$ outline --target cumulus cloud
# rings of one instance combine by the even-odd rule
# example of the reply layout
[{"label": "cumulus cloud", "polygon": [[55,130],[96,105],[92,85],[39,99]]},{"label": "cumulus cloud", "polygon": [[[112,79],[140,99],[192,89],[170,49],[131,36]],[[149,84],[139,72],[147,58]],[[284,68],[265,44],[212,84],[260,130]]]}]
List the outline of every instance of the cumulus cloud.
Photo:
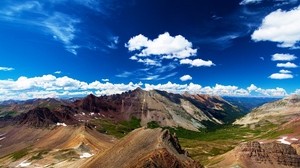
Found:
[{"label": "cumulus cloud", "polygon": [[89,83],[68,77],[69,76],[57,77],[53,75],[42,75],[44,76],[30,77],[22,76],[15,80],[8,79],[6,80],[0,80],[0,101],[12,99],[23,100],[37,98],[58,97],[56,98],[85,96],[91,93],[99,96],[102,95],[107,95],[120,93],[140,87],[146,90],[151,90],[156,89],[166,91],[173,93],[181,93],[188,92],[192,94],[205,94],[225,96],[249,96],[253,95],[258,96],[286,96],[287,92],[283,88],[263,89],[252,84],[245,89],[232,85],[225,85],[217,84],[213,87],[209,86],[202,87],[200,84],[191,83],[187,84],[180,84],[169,82],[162,84],[135,83],[131,82],[126,84],[122,83],[112,83],[108,81],[104,82],[96,81]]},{"label": "cumulus cloud", "polygon": [[254,91],[258,89],[257,86],[256,86],[253,84],[252,84],[248,87],[247,88],[247,89],[249,92]]},{"label": "cumulus cloud", "polygon": [[277,53],[273,55],[272,54],[272,59],[270,60],[275,61],[292,61],[298,58],[294,55],[290,54],[283,54]]},{"label": "cumulus cloud", "polygon": [[296,94],[300,95],[300,89],[296,89],[294,93],[292,94]]},{"label": "cumulus cloud", "polygon": [[14,69],[15,68],[9,67],[0,67],[0,71],[13,71]]},{"label": "cumulus cloud", "polygon": [[296,64],[289,62],[285,63],[277,63],[277,67],[288,68],[297,68],[298,66]]},{"label": "cumulus cloud", "polygon": [[149,68],[146,76],[138,79],[145,80],[160,80],[161,73],[166,73],[167,70],[169,73],[179,65],[184,64],[188,64],[192,67],[200,67],[204,66],[209,67],[216,65],[210,60],[206,61],[198,58],[193,60],[189,58],[197,56],[197,49],[194,49],[192,43],[185,38],[181,35],[172,36],[167,32],[159,35],[154,39],[150,39],[144,35],[140,34],[131,38],[125,45],[126,49],[127,47],[130,52],[137,52],[128,59],[136,61],[145,65]]},{"label": "cumulus cloud", "polygon": [[100,95],[121,93],[125,91],[132,90],[136,88],[141,86],[141,83],[137,83],[135,84],[131,82],[127,84],[115,84],[107,82],[106,83],[102,83],[98,81],[95,81],[91,83],[88,83],[71,78],[66,76],[62,77],[57,77],[53,75],[42,75],[44,76],[32,77],[28,77],[22,76],[15,80],[0,80],[0,101],[3,100],[13,99],[22,100],[36,98],[59,97],[64,97],[85,96],[90,93]]},{"label": "cumulus cloud", "polygon": [[203,66],[210,67],[215,65],[213,62],[209,60],[207,61],[200,59],[193,59],[195,60],[187,59],[182,59],[181,61],[180,59],[180,64],[187,64],[192,66],[193,67],[199,67]]},{"label": "cumulus cloud", "polygon": [[189,75],[184,75],[181,77],[180,78],[181,81],[185,81],[192,80],[192,77]]},{"label": "cumulus cloud", "polygon": [[288,74],[293,73],[291,71],[282,69],[283,70],[278,71],[283,74]]},{"label": "cumulus cloud", "polygon": [[277,10],[271,13],[264,18],[260,27],[256,30],[254,32],[251,37],[255,41],[268,41],[277,42],[279,47],[293,48],[297,48],[300,47],[296,44],[300,41],[300,24],[299,20],[300,16],[300,6],[298,7],[293,9],[289,11],[284,11],[280,9]]},{"label": "cumulus cloud", "polygon": [[240,2],[240,5],[244,5],[253,4],[257,4],[262,2],[262,0],[244,0]]},{"label": "cumulus cloud", "polygon": [[251,84],[247,89],[250,95],[259,96],[276,97],[281,97],[286,96],[288,95],[285,89],[277,87],[273,89],[263,89],[258,87],[253,84]]},{"label": "cumulus cloud", "polygon": [[151,40],[141,34],[131,38],[125,46],[126,47],[127,47],[129,51],[133,51],[137,50],[139,53],[135,56],[144,57],[154,55],[158,55],[168,59],[175,58],[181,59],[196,55],[197,51],[197,49],[193,49],[192,47],[192,43],[190,42],[182,36],[180,35],[175,36],[175,37],[172,36],[167,32],[163,34],[161,34],[155,39]]},{"label": "cumulus cloud", "polygon": [[292,79],[293,77],[293,75],[292,74],[282,73],[275,73],[271,75],[270,74],[269,78],[274,79]]},{"label": "cumulus cloud", "polygon": [[54,74],[61,74],[63,72],[59,71],[55,71]]},{"label": "cumulus cloud", "polygon": [[109,82],[109,79],[105,78],[106,79],[101,79],[101,81],[105,82]]}]

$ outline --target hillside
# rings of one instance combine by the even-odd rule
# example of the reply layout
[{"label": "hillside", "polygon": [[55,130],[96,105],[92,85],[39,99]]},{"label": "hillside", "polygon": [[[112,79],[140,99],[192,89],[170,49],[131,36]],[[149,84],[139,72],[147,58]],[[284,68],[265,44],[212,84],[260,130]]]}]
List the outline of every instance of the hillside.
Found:
[{"label": "hillside", "polygon": [[243,125],[250,125],[263,124],[263,122],[270,122],[274,124],[281,124],[296,118],[299,117],[300,109],[300,96],[298,95],[292,95],[277,101],[265,104],[252,110],[250,113],[234,122],[234,124]]}]

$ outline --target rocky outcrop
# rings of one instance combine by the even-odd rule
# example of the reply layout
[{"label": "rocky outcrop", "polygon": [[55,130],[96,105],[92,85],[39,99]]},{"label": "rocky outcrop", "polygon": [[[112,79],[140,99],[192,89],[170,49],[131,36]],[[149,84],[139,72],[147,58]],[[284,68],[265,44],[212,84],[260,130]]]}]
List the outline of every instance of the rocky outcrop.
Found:
[{"label": "rocky outcrop", "polygon": [[272,167],[300,167],[300,157],[292,146],[284,144],[280,144],[275,142],[270,143],[262,144],[256,141],[251,141],[253,142],[248,142],[244,144],[242,144],[236,148],[234,153],[238,159],[239,160],[245,163],[245,165],[268,165]]}]

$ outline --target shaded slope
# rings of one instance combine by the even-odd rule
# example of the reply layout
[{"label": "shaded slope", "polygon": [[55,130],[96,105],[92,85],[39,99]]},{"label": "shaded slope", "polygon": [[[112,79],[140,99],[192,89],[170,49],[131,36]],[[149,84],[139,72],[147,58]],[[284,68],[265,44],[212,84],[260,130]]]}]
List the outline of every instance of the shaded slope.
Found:
[{"label": "shaded slope", "polygon": [[39,107],[28,111],[28,112],[20,114],[14,118],[13,119],[14,122],[20,125],[24,125],[36,127],[47,127],[55,125],[58,123],[68,123],[66,124],[76,123],[76,121],[71,114],[72,114],[72,111],[51,111],[47,108],[39,108]]}]

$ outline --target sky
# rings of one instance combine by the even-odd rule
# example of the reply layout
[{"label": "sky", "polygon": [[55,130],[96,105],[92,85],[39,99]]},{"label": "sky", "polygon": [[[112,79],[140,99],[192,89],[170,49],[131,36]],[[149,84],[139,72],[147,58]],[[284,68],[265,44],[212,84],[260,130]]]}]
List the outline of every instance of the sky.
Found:
[{"label": "sky", "polygon": [[300,57],[300,0],[232,0],[228,1],[220,0],[42,0],[38,1],[30,0],[0,0],[0,101],[12,99],[24,99],[55,97],[60,98],[81,97],[91,93],[99,96],[119,93],[140,87],[146,90],[157,89],[175,93],[189,92],[193,94],[208,94],[224,96],[247,96],[280,97],[296,93],[300,94],[300,80],[299,75]]}]

